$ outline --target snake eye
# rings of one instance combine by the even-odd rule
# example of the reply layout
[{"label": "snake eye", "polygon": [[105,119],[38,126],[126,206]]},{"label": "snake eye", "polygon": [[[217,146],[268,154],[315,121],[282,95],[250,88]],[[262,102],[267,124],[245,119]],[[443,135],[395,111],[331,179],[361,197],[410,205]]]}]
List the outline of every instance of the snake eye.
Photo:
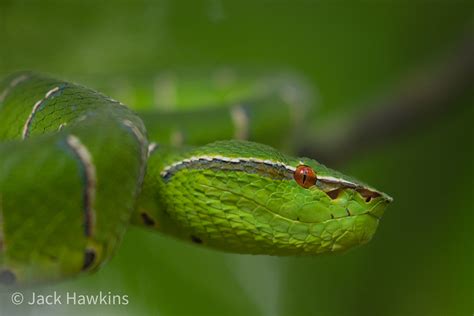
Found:
[{"label": "snake eye", "polygon": [[305,165],[301,165],[296,168],[296,169],[294,173],[294,178],[297,183],[301,186],[305,188],[308,188],[316,184],[316,180],[317,180],[316,174],[311,167]]}]

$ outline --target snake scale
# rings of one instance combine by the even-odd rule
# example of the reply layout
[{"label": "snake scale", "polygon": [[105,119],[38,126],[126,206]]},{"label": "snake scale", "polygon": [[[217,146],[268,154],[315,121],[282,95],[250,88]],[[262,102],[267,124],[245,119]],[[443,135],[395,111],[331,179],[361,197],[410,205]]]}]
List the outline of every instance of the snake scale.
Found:
[{"label": "snake scale", "polygon": [[[22,72],[6,77],[0,85],[0,283],[13,286],[57,281],[80,274],[98,270],[114,253],[130,223],[168,234],[192,242],[224,251],[240,253],[278,255],[313,255],[331,252],[340,252],[369,241],[375,232],[380,218],[391,199],[388,195],[325,166],[312,159],[290,157],[266,145],[242,140],[248,137],[248,113],[241,108],[233,108],[227,118],[220,118],[216,109],[206,121],[206,115],[192,115],[188,120],[204,120],[206,125],[198,129],[189,128],[186,141],[198,147],[177,146],[160,141],[159,130],[168,123],[152,112],[140,117],[121,103],[86,87],[31,72]],[[198,139],[201,131],[216,123],[228,130],[236,129],[234,136],[240,140],[221,140],[202,145],[207,139]],[[271,113],[254,111],[254,116],[278,115],[277,105],[268,101]],[[217,139],[233,138],[231,133]],[[251,130],[256,134],[261,124]],[[179,116],[168,120],[181,120]]]}]

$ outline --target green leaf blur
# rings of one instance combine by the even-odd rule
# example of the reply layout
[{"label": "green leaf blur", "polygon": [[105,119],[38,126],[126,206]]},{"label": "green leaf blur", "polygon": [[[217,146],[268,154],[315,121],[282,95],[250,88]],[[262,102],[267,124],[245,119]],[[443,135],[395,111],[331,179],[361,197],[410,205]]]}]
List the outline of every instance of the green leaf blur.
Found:
[{"label": "green leaf blur", "polygon": [[[128,295],[130,302],[127,306],[12,306],[9,301],[9,293],[0,293],[0,315],[24,314],[45,315],[57,314],[146,315],[470,315],[474,312],[473,225],[474,221],[473,178],[473,92],[454,98],[452,106],[462,109],[446,114],[444,118],[399,135],[396,139],[358,155],[340,168],[344,173],[353,175],[392,195],[396,201],[387,210],[373,240],[366,245],[342,255],[307,258],[285,258],[226,254],[190,245],[150,232],[131,227],[115,257],[95,275],[81,277],[40,291],[95,293],[99,291]],[[92,86],[102,78],[153,77],[161,71],[192,68],[238,67],[272,69],[289,69],[305,76],[318,96],[318,108],[312,121],[319,122],[349,112],[362,112],[374,97],[382,95],[417,68],[436,60],[473,26],[473,3],[466,1],[366,1],[362,2],[270,1],[23,1],[1,0],[0,5],[0,75],[22,69],[30,69],[54,74]]]}]

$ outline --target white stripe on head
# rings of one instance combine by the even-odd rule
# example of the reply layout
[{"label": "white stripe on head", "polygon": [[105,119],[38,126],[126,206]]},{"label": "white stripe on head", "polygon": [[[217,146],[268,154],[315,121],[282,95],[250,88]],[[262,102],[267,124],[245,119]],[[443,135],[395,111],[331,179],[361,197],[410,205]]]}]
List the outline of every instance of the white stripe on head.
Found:
[{"label": "white stripe on head", "polygon": [[331,176],[323,176],[317,175],[317,179],[321,181],[330,183],[346,185],[347,186],[356,187],[361,186],[346,180],[340,178],[336,178]]},{"label": "white stripe on head", "polygon": [[[160,173],[161,176],[164,177],[173,172],[173,170],[178,168],[183,165],[188,164],[195,162],[202,161],[213,162],[244,163],[249,163],[264,164],[269,166],[283,168],[292,173],[296,172],[296,167],[291,166],[281,162],[268,159],[264,159],[244,157],[226,157],[219,155],[205,155],[201,156],[193,156],[176,162],[164,167]],[[323,182],[337,184],[353,188],[360,187],[362,186],[344,179],[328,176],[317,175],[317,179]],[[301,162],[299,163],[302,165],[305,163]]]},{"label": "white stripe on head", "polygon": [[294,172],[296,169],[295,167],[276,161],[265,159],[252,158],[244,157],[226,157],[218,155],[212,156],[202,155],[204,156],[193,156],[174,163],[165,167],[161,172],[160,175],[164,177],[171,171],[176,168],[182,165],[191,163],[199,161],[205,161],[210,162],[214,161],[218,162],[241,163],[249,162],[252,163],[265,164],[270,166],[279,167],[283,168],[290,172]]}]

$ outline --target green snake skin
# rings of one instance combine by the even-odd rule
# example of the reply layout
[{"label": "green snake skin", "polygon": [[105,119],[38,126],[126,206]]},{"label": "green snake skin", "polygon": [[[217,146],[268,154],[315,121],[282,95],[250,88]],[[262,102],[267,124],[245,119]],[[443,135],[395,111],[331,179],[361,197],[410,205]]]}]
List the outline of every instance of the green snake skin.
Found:
[{"label": "green snake skin", "polygon": [[[143,112],[140,117],[119,102],[82,86],[31,73],[18,73],[6,78],[0,85],[0,282],[7,285],[19,285],[57,281],[79,274],[97,270],[112,256],[130,222],[199,244],[230,252],[278,255],[313,255],[329,252],[340,252],[369,241],[375,232],[380,218],[391,199],[385,194],[309,159],[289,157],[268,146],[242,140],[224,140],[232,138],[247,138],[250,134],[254,140],[264,141],[265,131],[272,127],[265,123],[266,115],[276,115],[276,124],[283,124],[290,110],[280,99],[257,101],[268,105],[248,109],[242,106],[181,115]],[[225,132],[219,135],[202,132],[214,123]],[[210,137],[222,140],[198,147],[176,146],[182,143],[198,145],[208,142]],[[207,124],[200,128],[190,123],[201,119]],[[248,120],[249,112],[254,119],[261,127],[252,126]],[[302,170],[309,173],[297,178]]]}]

